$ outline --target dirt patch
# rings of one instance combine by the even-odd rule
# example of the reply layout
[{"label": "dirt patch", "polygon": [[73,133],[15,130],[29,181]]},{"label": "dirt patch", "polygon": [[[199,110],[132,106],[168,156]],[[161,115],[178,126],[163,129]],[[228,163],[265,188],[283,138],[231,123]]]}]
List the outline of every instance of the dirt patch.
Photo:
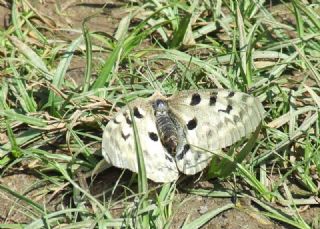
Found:
[{"label": "dirt patch", "polygon": [[[0,219],[1,223],[26,223],[30,222],[29,214],[33,215],[32,214],[32,209],[25,203],[24,203],[17,198],[5,191],[0,189]],[[32,200],[37,202],[37,196],[33,196],[34,192],[30,191],[33,185],[37,182],[37,178],[32,175],[21,173],[7,176],[0,178],[0,184],[6,186],[9,190],[18,194],[19,195],[23,195],[28,198]],[[39,204],[42,201],[38,200]]]},{"label": "dirt patch", "polygon": [[[48,30],[43,31],[46,36],[54,41],[59,39],[67,41],[71,41],[79,37],[83,32],[83,28],[84,20],[89,32],[95,32],[105,34],[112,38],[118,27],[120,20],[128,14],[125,7],[125,3],[106,3],[105,1],[97,0],[93,1],[68,1],[61,3],[57,1],[46,1],[42,4],[38,1],[34,1],[32,7],[41,20],[42,21],[36,21]],[[83,81],[86,63],[86,59],[85,55],[74,55],[67,72],[67,79],[70,79],[78,85],[82,85]],[[93,67],[92,65],[93,78],[96,74],[96,71],[100,69],[100,64],[106,60],[108,53],[97,51],[96,53],[93,47]],[[93,46],[98,44],[99,41],[92,39]]]},{"label": "dirt patch", "polygon": [[[219,229],[223,228],[228,229],[237,229],[241,228],[252,229],[282,229],[287,227],[279,225],[269,220],[253,211],[249,206],[244,206],[246,207],[242,207],[226,210],[228,211],[223,212],[216,217],[209,221],[203,228]],[[197,196],[187,195],[178,195],[176,199],[175,215],[173,221],[172,228],[180,228],[185,219],[188,219],[189,223],[201,216],[209,211],[217,209],[223,207],[224,205],[232,203],[230,198],[214,198]],[[182,204],[178,203],[185,202]]]},{"label": "dirt patch", "polygon": [[[268,219],[260,214],[257,207],[247,199],[242,198],[238,200],[237,207],[224,211],[207,223],[203,228],[207,228],[220,229],[220,228],[231,229],[245,228],[248,229],[277,229],[294,228],[289,225],[285,225]],[[171,224],[171,228],[179,228],[185,223],[189,223],[206,213],[212,210],[220,208],[228,204],[232,203],[232,198],[204,197],[185,193],[183,190],[178,189],[178,193],[175,194],[173,205],[173,216]],[[52,196],[45,192],[40,191],[44,190],[43,185],[39,185],[40,180],[35,176],[21,172],[6,176],[0,179],[0,184],[15,192],[28,198],[42,206],[46,206],[47,212],[57,210],[57,206],[63,204],[59,195],[55,195],[54,199],[51,199]],[[113,167],[104,171],[100,174],[91,182],[87,179],[90,189],[91,194],[102,201],[104,200],[109,201],[111,199],[115,202],[122,199],[126,196],[124,189],[121,188],[113,189],[119,178],[122,177],[120,184],[129,185],[132,174],[128,171],[123,174],[121,170]],[[4,190],[0,190],[0,223],[28,223],[32,222],[31,214],[37,218],[41,217],[38,212],[31,208],[27,203],[20,200]],[[302,217],[310,224],[316,220],[320,213],[320,208],[305,207],[305,210],[300,209]],[[114,217],[120,217],[126,208],[126,206],[120,204],[110,207],[110,211]],[[189,177],[185,185],[180,184],[181,188],[187,186],[192,189]],[[152,189],[159,185],[150,182],[149,187]],[[212,183],[206,182],[210,187],[212,191],[216,191]],[[129,188],[137,192],[136,184]],[[275,205],[274,208],[280,208]]]},{"label": "dirt patch", "polygon": [[[81,30],[83,22],[87,18],[86,24],[91,31],[99,31],[111,34],[115,31],[117,27],[119,22],[127,13],[124,9],[120,8],[126,5],[122,3],[116,4],[106,4],[106,1],[96,0],[91,1],[68,1],[64,2],[52,1],[44,1],[42,5],[39,1],[34,1],[33,7],[40,14],[50,19],[54,23],[57,28],[71,29]],[[67,38],[72,39],[72,32],[66,33]]]}]

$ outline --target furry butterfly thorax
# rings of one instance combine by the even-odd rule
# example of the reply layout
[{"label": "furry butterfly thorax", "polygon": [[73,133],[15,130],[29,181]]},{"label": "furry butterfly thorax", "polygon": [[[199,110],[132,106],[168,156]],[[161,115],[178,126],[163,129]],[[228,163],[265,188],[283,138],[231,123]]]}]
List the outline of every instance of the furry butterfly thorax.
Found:
[{"label": "furry butterfly thorax", "polygon": [[220,89],[214,90],[192,90],[179,92],[167,97],[158,92],[147,98],[138,98],[130,102],[117,113],[113,117],[106,126],[103,134],[102,145],[102,154],[108,162],[117,167],[129,169],[134,172],[138,172],[138,165],[135,148],[134,134],[130,112],[132,109],[134,121],[136,124],[146,168],[147,177],[156,182],[170,182],[178,179],[179,172],[189,175],[202,171],[209,163],[212,157],[212,152],[229,146],[252,133],[260,123],[263,118],[264,110],[260,101],[253,96],[240,92],[236,92]]}]

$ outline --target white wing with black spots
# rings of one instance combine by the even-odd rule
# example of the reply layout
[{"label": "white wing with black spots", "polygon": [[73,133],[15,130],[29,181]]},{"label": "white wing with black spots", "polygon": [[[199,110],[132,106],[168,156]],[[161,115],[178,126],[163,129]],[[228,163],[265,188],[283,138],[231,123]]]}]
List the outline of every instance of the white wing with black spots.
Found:
[{"label": "white wing with black spots", "polygon": [[132,108],[134,120],[136,124],[138,132],[146,168],[147,177],[156,182],[170,182],[178,179],[178,171],[174,159],[166,150],[162,144],[158,135],[154,117],[152,114],[152,108],[148,105],[148,101],[143,99],[139,99],[132,102],[127,106],[115,115],[113,119],[109,121],[104,131],[102,141],[102,154],[108,162],[117,167],[128,169],[136,173],[138,172],[138,165],[134,139],[134,132],[132,126],[132,122],[130,115],[129,107]]},{"label": "white wing with black spots", "polygon": [[178,169],[185,174],[194,174],[200,171],[206,167],[210,161],[212,156],[212,152],[224,148],[233,144],[254,131],[262,120],[264,112],[261,102],[257,98],[241,92],[236,92],[224,90],[203,90],[201,91],[186,91],[175,94],[169,98],[169,106],[172,112],[184,129],[186,141],[184,147],[180,147],[180,151],[176,152],[176,160]]},{"label": "white wing with black spots", "polygon": [[138,172],[138,167],[134,142],[134,134],[130,117],[129,108],[132,110],[135,123],[136,123],[146,167],[147,177],[156,182],[170,182],[178,179],[178,171],[187,174],[194,174],[204,169],[211,160],[213,152],[229,146],[252,133],[260,123],[264,115],[264,110],[261,103],[257,98],[244,93],[225,90],[194,90],[179,92],[169,97],[165,97],[158,92],[146,99],[137,99],[130,103],[114,116],[107,125],[103,134],[102,151],[106,160],[117,167],[129,169],[134,172]]}]

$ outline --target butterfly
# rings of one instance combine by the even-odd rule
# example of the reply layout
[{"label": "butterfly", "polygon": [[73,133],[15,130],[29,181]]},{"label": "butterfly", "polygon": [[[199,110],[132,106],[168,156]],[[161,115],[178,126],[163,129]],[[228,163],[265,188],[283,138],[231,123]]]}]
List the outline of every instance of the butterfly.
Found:
[{"label": "butterfly", "polygon": [[212,157],[212,152],[229,146],[252,133],[258,126],[264,117],[264,109],[260,101],[255,97],[245,93],[219,89],[213,90],[192,90],[182,91],[167,97],[158,92],[147,98],[138,98],[130,102],[118,112],[114,116],[105,127],[102,139],[102,153],[107,162],[117,167],[127,169],[138,173],[138,164],[135,147],[133,120],[136,125],[145,164],[147,177],[155,182],[165,183],[177,180],[180,172],[187,175],[194,175],[207,167]]}]

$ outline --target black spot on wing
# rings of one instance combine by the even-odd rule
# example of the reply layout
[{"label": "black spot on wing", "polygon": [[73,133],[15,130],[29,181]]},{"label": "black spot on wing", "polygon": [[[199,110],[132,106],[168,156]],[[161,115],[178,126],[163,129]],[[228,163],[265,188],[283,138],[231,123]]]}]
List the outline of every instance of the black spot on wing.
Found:
[{"label": "black spot on wing", "polygon": [[130,124],[131,126],[132,122],[129,117],[128,113],[123,113],[124,116],[126,120],[126,122],[129,126]]},{"label": "black spot on wing", "polygon": [[201,101],[201,97],[198,93],[194,93],[192,96],[190,104],[192,106],[198,105]]},{"label": "black spot on wing", "polygon": [[190,148],[190,146],[191,145],[187,144],[185,145],[184,146],[184,147],[182,151],[178,156],[177,154],[177,159],[179,160],[183,159],[183,158]]},{"label": "black spot on wing", "polygon": [[235,92],[231,91],[228,95],[229,98],[234,96],[235,94]]},{"label": "black spot on wing", "polygon": [[127,140],[129,138],[130,134],[129,132],[127,135],[122,132],[121,131],[121,135],[124,140]]},{"label": "black spot on wing", "polygon": [[151,140],[156,141],[158,141],[158,135],[157,134],[153,132],[149,132],[149,136]]},{"label": "black spot on wing", "polygon": [[143,116],[139,111],[138,107],[134,107],[134,111],[133,109],[134,115],[135,117],[140,119],[144,117]]},{"label": "black spot on wing", "polygon": [[129,125],[133,124],[132,123],[132,121],[128,118],[130,117],[126,117],[126,123]]},{"label": "black spot on wing", "polygon": [[231,105],[228,105],[226,111],[228,114],[230,113],[233,108]]},{"label": "black spot on wing", "polygon": [[197,119],[195,118],[191,120],[187,123],[187,126],[188,130],[192,130],[196,128],[197,124]]},{"label": "black spot on wing", "polygon": [[167,155],[165,155],[165,159],[171,162],[173,162],[173,159]]},{"label": "black spot on wing", "polygon": [[228,114],[231,112],[232,108],[231,104],[230,106],[229,104],[225,110],[221,110],[221,109],[217,111],[221,112],[224,112]]},{"label": "black spot on wing", "polygon": [[216,103],[217,98],[216,95],[211,95],[210,97],[209,104],[210,106],[214,106]]}]

